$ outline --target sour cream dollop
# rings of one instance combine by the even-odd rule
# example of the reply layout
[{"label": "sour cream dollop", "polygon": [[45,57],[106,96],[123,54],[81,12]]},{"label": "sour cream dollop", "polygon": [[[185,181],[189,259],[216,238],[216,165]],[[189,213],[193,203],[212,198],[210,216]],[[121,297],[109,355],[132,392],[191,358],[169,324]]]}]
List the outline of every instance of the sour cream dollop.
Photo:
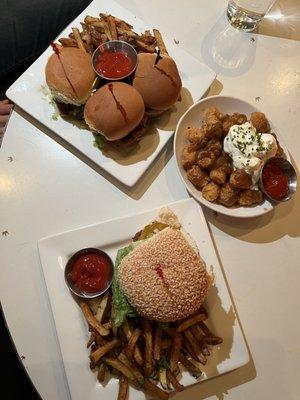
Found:
[{"label": "sour cream dollop", "polygon": [[259,133],[250,121],[240,125],[233,125],[224,139],[224,143],[223,147],[225,152],[229,154],[233,161],[233,165],[235,169],[244,169],[247,173],[251,175],[254,188],[259,179],[260,171],[264,162],[275,155],[277,151],[277,145],[275,137],[273,135],[265,133]]}]

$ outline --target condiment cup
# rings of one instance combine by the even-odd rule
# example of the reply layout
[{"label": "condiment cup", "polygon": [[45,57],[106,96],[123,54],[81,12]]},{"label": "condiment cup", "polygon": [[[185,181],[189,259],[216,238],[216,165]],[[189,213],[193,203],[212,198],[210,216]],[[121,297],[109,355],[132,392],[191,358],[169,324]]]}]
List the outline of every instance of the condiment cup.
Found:
[{"label": "condiment cup", "polygon": [[[280,157],[272,157],[265,163],[260,172],[259,186],[266,196],[273,202],[279,203],[284,202],[288,200],[293,196],[297,189],[297,175],[295,170],[293,166],[289,161],[284,158]],[[265,189],[262,178],[264,169],[269,164],[275,165],[281,169],[284,172],[288,179],[288,189],[286,195],[280,199],[276,199],[270,196],[270,195]]]},{"label": "condiment cup", "polygon": [[[113,280],[113,276],[114,266],[112,261],[110,257],[106,253],[99,249],[95,248],[87,248],[80,250],[73,255],[68,261],[65,267],[64,275],[65,281],[68,287],[72,293],[79,297],[88,299],[95,298],[101,295],[107,291],[111,285]],[[74,285],[69,276],[75,262],[79,257],[87,253],[91,253],[98,254],[106,258],[110,266],[111,273],[111,277],[106,287],[104,287],[101,291],[90,293],[81,290],[81,289]]]},{"label": "condiment cup", "polygon": [[[112,40],[99,45],[96,49],[93,54],[92,59],[93,68],[97,75],[106,80],[115,81],[123,79],[129,76],[133,73],[136,68],[138,61],[138,56],[135,48],[128,43],[120,40]],[[130,72],[123,76],[115,78],[110,78],[103,75],[96,69],[97,61],[99,56],[106,51],[114,51],[126,54],[131,60],[132,64],[132,68]]]}]

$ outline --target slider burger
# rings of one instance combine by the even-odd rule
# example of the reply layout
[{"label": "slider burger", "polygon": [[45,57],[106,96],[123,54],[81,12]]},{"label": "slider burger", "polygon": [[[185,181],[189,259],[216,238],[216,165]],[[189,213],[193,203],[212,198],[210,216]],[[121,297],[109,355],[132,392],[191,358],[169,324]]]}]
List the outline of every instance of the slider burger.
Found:
[{"label": "slider burger", "polygon": [[174,105],[179,98],[182,85],[181,79],[175,62],[172,58],[166,55],[161,55],[154,53],[138,53],[138,62],[133,81],[133,85],[140,93],[144,101],[146,108],[146,113],[150,116],[154,117],[160,115]]},{"label": "slider burger", "polygon": [[46,82],[49,87],[54,100],[60,103],[69,104],[75,106],[80,106],[85,103],[91,94],[93,85],[96,75],[93,68],[90,54],[74,47],[63,47],[57,44],[53,44],[54,53],[49,58],[45,70]]},{"label": "slider burger", "polygon": [[[128,312],[131,317],[133,312],[149,319],[164,322],[176,321],[189,316],[197,311],[205,299],[213,279],[206,270],[206,265],[200,256],[196,245],[192,238],[182,229],[176,215],[170,210],[166,208],[161,210],[160,214],[156,221],[149,225],[134,238],[139,240],[132,243],[131,247],[122,249],[117,258],[113,288],[113,303],[116,325],[120,325],[125,316],[126,300],[129,307]],[[120,307],[122,316],[118,315]],[[141,239],[146,235],[147,239]]]},{"label": "slider burger", "polygon": [[145,107],[142,97],[134,87],[128,84],[121,82],[112,82],[103,86],[90,97],[86,103],[84,110],[84,117],[87,124],[92,131],[102,134],[109,141],[115,141],[123,138],[139,127],[142,122],[145,112]]}]

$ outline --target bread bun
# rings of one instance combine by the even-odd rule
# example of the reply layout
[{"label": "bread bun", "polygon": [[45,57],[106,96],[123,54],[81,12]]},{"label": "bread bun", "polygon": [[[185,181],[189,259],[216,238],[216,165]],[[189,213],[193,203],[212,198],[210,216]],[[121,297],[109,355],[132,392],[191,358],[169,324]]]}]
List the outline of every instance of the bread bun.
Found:
[{"label": "bread bun", "polygon": [[118,268],[118,277],[121,288],[127,299],[140,315],[150,319],[165,322],[175,321],[189,316],[198,310],[206,297],[212,282],[211,276],[207,273],[205,264],[198,254],[196,245],[191,244],[191,238],[185,233],[178,229],[170,228],[165,228],[138,246],[122,260]]},{"label": "bread bun", "polygon": [[46,81],[55,100],[69,104],[73,104],[78,106],[85,103],[87,99],[90,95],[92,90],[92,86],[96,76],[92,66],[91,55],[75,47],[64,47],[56,45],[60,55],[58,56],[55,52],[50,56],[47,63],[45,71]]},{"label": "bread bun", "polygon": [[132,131],[141,121],[144,115],[145,109],[144,103],[142,97],[134,87],[122,82],[113,82],[105,85],[98,90],[90,97],[85,106],[84,113],[85,120],[91,130],[95,131],[104,135],[108,141],[112,141],[120,139],[124,137]]},{"label": "bread bun", "polygon": [[138,53],[138,63],[133,81],[133,85],[139,92],[143,98],[146,107],[156,110],[166,110],[172,106],[178,99],[182,86],[181,79],[175,62],[170,56],[163,55],[155,65],[157,54],[155,53]]}]

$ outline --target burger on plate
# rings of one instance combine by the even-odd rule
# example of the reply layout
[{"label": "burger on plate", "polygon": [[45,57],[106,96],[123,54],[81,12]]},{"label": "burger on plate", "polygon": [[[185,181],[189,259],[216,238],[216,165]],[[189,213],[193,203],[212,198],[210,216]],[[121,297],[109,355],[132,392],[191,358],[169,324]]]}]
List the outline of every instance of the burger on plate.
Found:
[{"label": "burger on plate", "polygon": [[53,98],[59,106],[60,111],[64,114],[68,114],[68,111],[81,106],[87,101],[91,94],[96,75],[93,69],[91,59],[91,55],[77,48],[71,47],[65,47],[55,44],[53,45],[55,52],[49,57],[45,71],[45,75],[47,84],[50,89]]},{"label": "burger on plate", "polygon": [[149,116],[158,116],[160,115],[174,105],[179,99],[182,86],[181,79],[175,61],[170,57],[166,55],[159,55],[155,53],[138,53],[138,62],[133,81],[133,86],[138,90],[142,97],[146,107],[146,111]]},{"label": "burger on plate", "polygon": [[119,140],[132,135],[142,134],[145,127],[145,107],[143,99],[139,92],[132,86],[123,82],[111,82],[103,86],[94,93],[87,101],[84,110],[84,117],[87,124],[91,130],[104,136],[110,142]]},{"label": "burger on plate", "polygon": [[115,324],[120,326],[126,316],[140,315],[146,318],[162,322],[176,321],[189,316],[197,311],[205,299],[213,280],[212,276],[207,272],[205,263],[201,258],[195,243],[188,233],[183,230],[176,216],[170,209],[163,208],[155,222],[146,227],[136,235],[131,245],[119,251],[116,261],[113,288],[113,305]]}]

